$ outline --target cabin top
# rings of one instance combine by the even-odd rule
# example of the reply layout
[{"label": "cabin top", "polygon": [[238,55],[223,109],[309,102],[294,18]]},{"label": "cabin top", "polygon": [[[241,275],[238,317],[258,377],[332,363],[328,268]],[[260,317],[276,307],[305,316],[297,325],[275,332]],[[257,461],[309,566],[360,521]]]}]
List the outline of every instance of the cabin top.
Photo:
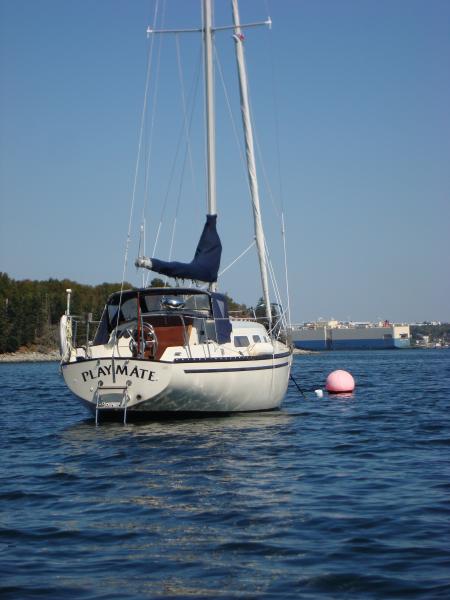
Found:
[{"label": "cabin top", "polygon": [[219,343],[230,340],[231,326],[229,318],[227,297],[222,294],[201,289],[176,287],[178,288],[142,288],[115,292],[108,299],[94,343],[102,343],[113,329],[118,325],[136,320],[145,316],[154,318],[164,316],[171,317],[180,316],[215,320]]}]

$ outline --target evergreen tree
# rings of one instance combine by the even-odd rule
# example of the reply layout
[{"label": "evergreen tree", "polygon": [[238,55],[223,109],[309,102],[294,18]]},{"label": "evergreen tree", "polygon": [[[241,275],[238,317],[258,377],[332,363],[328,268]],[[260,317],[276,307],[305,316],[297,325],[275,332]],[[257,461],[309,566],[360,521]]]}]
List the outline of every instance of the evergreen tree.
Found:
[{"label": "evergreen tree", "polygon": [[[66,289],[72,289],[72,300],[71,313],[82,316],[91,313],[94,320],[99,320],[101,316],[105,302],[112,293],[120,289],[121,284],[104,283],[97,286],[90,286],[67,280],[50,279],[46,281],[38,281],[26,280],[17,281],[12,279],[5,273],[0,272],[0,353],[13,352],[24,346],[30,348],[36,345],[42,350],[55,348],[57,344],[59,321],[66,308]],[[124,289],[131,288],[130,284],[124,283]]]}]

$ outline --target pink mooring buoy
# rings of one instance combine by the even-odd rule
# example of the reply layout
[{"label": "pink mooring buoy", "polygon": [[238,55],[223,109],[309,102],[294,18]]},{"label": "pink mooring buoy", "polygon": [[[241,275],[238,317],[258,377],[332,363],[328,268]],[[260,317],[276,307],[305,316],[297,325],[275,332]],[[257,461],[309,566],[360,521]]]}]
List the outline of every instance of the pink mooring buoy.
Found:
[{"label": "pink mooring buoy", "polygon": [[352,392],[355,387],[355,382],[353,376],[349,372],[342,370],[336,370],[329,374],[326,381],[326,390],[330,393],[345,393]]}]

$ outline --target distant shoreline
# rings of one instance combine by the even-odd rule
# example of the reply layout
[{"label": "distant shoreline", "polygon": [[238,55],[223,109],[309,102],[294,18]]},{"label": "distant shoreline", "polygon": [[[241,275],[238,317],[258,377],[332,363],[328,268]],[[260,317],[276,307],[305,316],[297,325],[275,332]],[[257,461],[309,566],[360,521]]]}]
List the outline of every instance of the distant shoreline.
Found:
[{"label": "distant shoreline", "polygon": [[54,350],[47,352],[40,352],[32,351],[22,352],[8,353],[0,354],[0,363],[9,363],[32,362],[53,362],[60,361],[60,355],[58,350]]}]

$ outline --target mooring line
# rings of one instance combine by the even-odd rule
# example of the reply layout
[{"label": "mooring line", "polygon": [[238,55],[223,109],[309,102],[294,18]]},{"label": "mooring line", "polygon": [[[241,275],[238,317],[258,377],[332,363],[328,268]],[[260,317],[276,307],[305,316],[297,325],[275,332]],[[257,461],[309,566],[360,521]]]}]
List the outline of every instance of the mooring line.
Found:
[{"label": "mooring line", "polygon": [[296,380],[294,378],[292,374],[290,374],[290,378],[294,383],[297,388],[305,400],[307,398],[305,394],[298,384]]}]

